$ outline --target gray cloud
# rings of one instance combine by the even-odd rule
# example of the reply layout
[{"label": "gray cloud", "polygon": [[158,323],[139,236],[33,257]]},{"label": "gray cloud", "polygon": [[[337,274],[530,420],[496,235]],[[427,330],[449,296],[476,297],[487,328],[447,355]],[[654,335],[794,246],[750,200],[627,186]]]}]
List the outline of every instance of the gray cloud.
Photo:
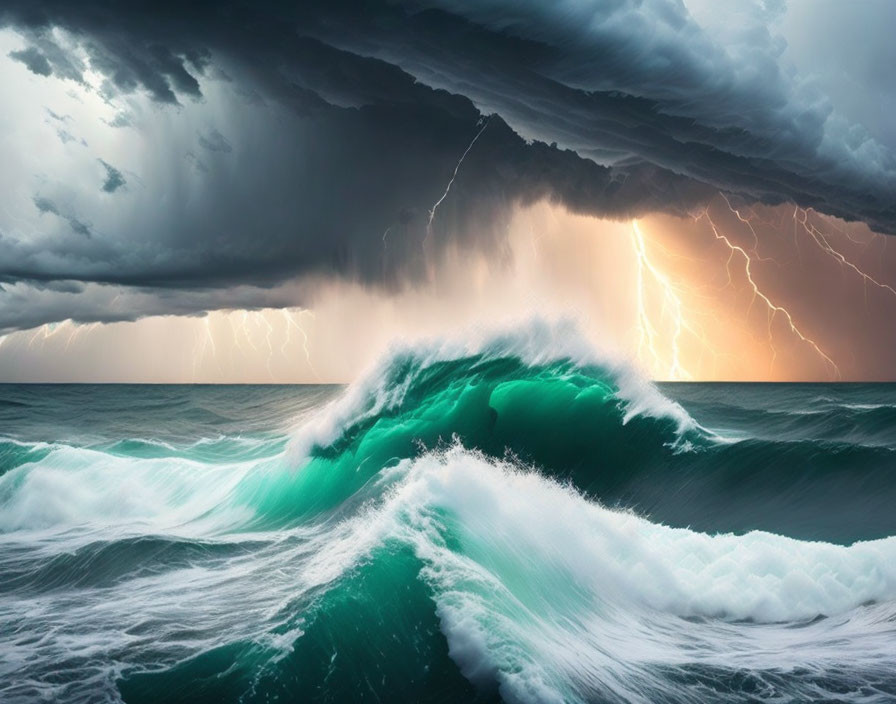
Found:
[{"label": "gray cloud", "polygon": [[[143,94],[176,119],[176,104],[200,100],[207,80],[227,80],[255,111],[251,120],[227,114],[209,116],[225,132],[185,128],[205,151],[231,154],[231,158],[200,160],[194,152],[157,150],[146,163],[164,185],[129,192],[109,223],[91,228],[46,198],[34,204],[92,240],[0,238],[0,281],[81,281],[97,286],[120,285],[155,291],[179,313],[198,305],[225,305],[223,295],[186,296],[185,291],[261,290],[302,274],[335,275],[389,288],[426,276],[426,260],[452,244],[501,254],[504,222],[515,205],[546,198],[581,213],[624,219],[655,211],[685,214],[720,190],[765,203],[792,201],[850,219],[863,219],[879,231],[896,232],[893,154],[856,129],[847,140],[830,119],[829,104],[805,99],[777,62],[782,47],[766,26],[777,10],[767,2],[744,19],[745,33],[722,48],[675,2],[656,0],[577,5],[573,9],[532,1],[392,3],[308,2],[300,4],[207,2],[120,6],[106,0],[10,2],[0,9],[0,23],[17,27],[58,78],[81,82],[86,63],[105,77],[104,96]],[[485,115],[496,113],[468,155],[430,226],[430,215]],[[121,171],[101,160],[106,171],[105,192],[115,192],[125,184]],[[49,33],[61,26],[76,52]],[[193,302],[184,308],[163,294],[167,290]],[[112,124],[137,128],[123,112]],[[253,305],[234,295],[228,306]]]},{"label": "gray cloud", "polygon": [[491,0],[481,3],[446,0],[412,5],[443,8],[416,12],[397,9],[331,17],[309,31],[345,49],[390,60],[428,84],[464,93],[478,105],[497,110],[518,132],[569,147],[604,163],[634,156],[727,191],[768,203],[793,201],[849,219],[862,219],[883,232],[896,232],[896,163],[892,150],[875,142],[862,127],[831,119],[830,104],[816,95],[802,98],[803,86],[786,75],[777,62],[783,46],[763,23],[777,11],[760,4],[754,16],[738,16],[747,24],[743,36],[723,50],[687,15],[683,5],[659,0],[567,5]]},{"label": "gray cloud", "polygon": [[[315,40],[286,37],[270,63],[282,61],[282,50],[307,86],[299,88],[279,72],[256,74],[260,62],[230,68],[241,82],[257,85],[286,109],[259,107],[250,123],[233,126],[245,139],[233,152],[242,169],[213,168],[192,157],[204,175],[198,190],[165,180],[166,193],[147,192],[132,212],[121,206],[122,223],[103,228],[116,233],[113,239],[94,237],[94,248],[72,252],[68,241],[0,242],[0,276],[8,280],[76,279],[135,286],[178,287],[222,287],[245,283],[268,286],[301,273],[331,273],[391,287],[426,274],[424,254],[436,254],[451,242],[499,251],[503,223],[515,204],[547,197],[580,211],[621,218],[656,209],[682,213],[707,197],[706,187],[640,160],[605,168],[574,153],[541,143],[526,143],[496,115],[464,162],[463,170],[430,226],[429,209],[440,198],[460,158],[479,128],[480,113],[466,98],[432,90],[393,66],[337,50]],[[218,150],[229,144],[209,133],[205,141]],[[388,248],[383,246],[381,234],[391,228]],[[166,197],[166,209],[158,209],[159,198]],[[334,104],[320,98],[325,89]]]},{"label": "gray cloud", "polygon": [[67,115],[61,115],[48,108],[45,108],[48,116],[57,121],[62,122],[71,122],[71,116]]},{"label": "gray cloud", "polygon": [[131,126],[131,121],[129,117],[126,113],[120,112],[119,111],[113,119],[107,122],[110,127],[119,128],[127,127]]},{"label": "gray cloud", "polygon": [[52,68],[47,58],[41,52],[38,48],[31,46],[23,50],[10,52],[9,56],[14,59],[22,63],[32,72],[38,75],[49,76],[52,74]]},{"label": "gray cloud", "polygon": [[200,145],[207,150],[215,152],[229,153],[233,151],[232,146],[224,136],[215,129],[213,129],[207,133],[199,135],[198,141]]},{"label": "gray cloud", "polygon": [[60,140],[64,144],[68,144],[69,142],[76,141],[75,137],[65,129],[58,129],[57,134]]},{"label": "gray cloud", "polygon": [[75,81],[79,83],[83,82],[83,72],[85,67],[81,59],[74,55],[68,47],[61,46],[50,32],[51,26],[41,25],[32,28],[28,23],[23,23],[22,30],[30,45],[20,52],[13,52],[11,56],[25,64],[32,72],[45,76],[52,75],[62,79]]},{"label": "gray cloud", "polygon": [[110,164],[99,158],[99,163],[103,166],[106,172],[106,177],[102,187],[103,192],[112,193],[126,186],[126,180],[121,172]]},{"label": "gray cloud", "polygon": [[167,289],[129,288],[72,281],[59,281],[49,284],[20,282],[3,286],[2,296],[6,304],[0,308],[0,336],[19,330],[67,320],[79,323],[133,321],[143,317],[155,315],[201,315],[204,311],[231,308],[231,301],[239,301],[239,308],[253,310],[294,306],[303,295],[293,287],[260,288],[248,286],[237,287],[227,293],[216,290]]},{"label": "gray cloud", "polygon": [[[93,236],[90,226],[71,214],[61,212],[56,203],[49,199],[41,196],[37,196],[32,200],[40,214],[51,214],[56,216],[68,223],[72,231],[89,239]],[[0,247],[2,247],[3,242],[0,242]]]}]

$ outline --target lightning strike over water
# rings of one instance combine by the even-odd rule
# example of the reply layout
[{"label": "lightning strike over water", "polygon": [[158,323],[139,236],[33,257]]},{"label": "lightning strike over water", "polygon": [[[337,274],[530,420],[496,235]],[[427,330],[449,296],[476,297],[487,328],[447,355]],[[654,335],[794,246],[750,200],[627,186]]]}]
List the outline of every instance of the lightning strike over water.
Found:
[{"label": "lightning strike over water", "polygon": [[[229,311],[226,315],[232,334],[234,344],[234,348],[238,350],[243,357],[248,357],[239,339],[238,330],[235,320],[235,311]],[[242,322],[243,335],[245,336],[245,319]]]},{"label": "lightning strike over water", "polygon": [[644,237],[636,220],[632,220],[632,239],[637,259],[636,304],[638,309],[639,353],[643,350],[645,343],[658,368],[663,365],[656,344],[657,330],[651,321],[648,309],[645,288],[645,272],[649,273],[662,291],[662,313],[667,313],[671,316],[673,328],[671,339],[671,359],[668,369],[668,379],[679,380],[692,378],[691,374],[683,368],[680,358],[680,341],[683,330],[688,329],[683,317],[681,300],[670,279],[653,264],[647,253]]},{"label": "lightning strike over water", "polygon": [[[43,348],[53,338],[64,337],[65,342],[62,347],[63,351],[68,351],[72,344],[84,333],[88,333],[101,325],[97,322],[85,324],[75,322],[71,318],[57,323],[49,323],[39,326],[32,331],[19,331],[27,336],[26,348],[30,350]],[[10,333],[0,337],[0,346],[11,337]],[[19,335],[13,335],[11,339],[17,339]]]},{"label": "lightning strike over water", "polygon": [[242,325],[244,334],[249,344],[253,351],[259,351],[253,340],[253,336],[250,334],[247,326],[249,314],[247,310],[242,310]]},{"label": "lightning strike over water", "polygon": [[[308,335],[304,329],[294,318],[290,309],[283,308],[281,311],[287,323],[286,330],[286,334],[283,345],[281,347],[281,352],[286,356],[285,350],[291,340],[290,328],[295,328],[302,337],[302,346],[307,364],[318,381],[320,377],[312,362],[308,345],[309,341]],[[307,313],[310,317],[314,317],[313,313],[308,310],[301,310],[298,315]]]},{"label": "lightning strike over water", "polygon": [[210,314],[207,312],[203,319],[203,328],[199,335],[198,349],[194,354],[193,360],[192,375],[194,382],[196,378],[198,368],[202,365],[208,348],[210,347],[212,352],[212,357],[216,362],[220,371],[220,363],[217,359],[217,352],[213,333],[211,329]]},{"label": "lightning strike over water", "polygon": [[271,380],[274,380],[274,376],[271,365],[274,352],[272,339],[273,331],[273,327],[268,320],[264,317],[263,312],[260,312],[255,315],[256,320],[263,324],[265,329],[265,340],[268,350],[268,355],[266,359],[266,369]]},{"label": "lightning strike over water", "polygon": [[[219,373],[224,373],[221,360],[221,340],[216,338],[223,324],[233,342],[223,347],[224,352],[229,349],[229,365],[234,366],[234,351],[238,351],[245,360],[263,362],[268,378],[276,379],[274,364],[275,358],[282,357],[290,366],[290,370],[294,371],[290,347],[294,343],[300,345],[308,368],[317,380],[320,376],[311,359],[308,334],[298,318],[306,314],[313,319],[313,313],[306,309],[299,310],[297,315],[295,309],[267,308],[253,311],[212,311],[202,319],[202,328],[196,332],[192,361],[192,379],[196,380],[205,362],[209,357],[215,360]],[[279,313],[283,320],[282,324],[269,318]],[[263,337],[264,343],[261,347],[253,341],[257,337]],[[299,334],[294,338],[293,330]]]},{"label": "lightning strike over water", "polygon": [[774,345],[772,326],[774,321],[779,314],[784,319],[790,332],[813,349],[816,354],[824,361],[825,365],[830,367],[833,376],[837,379],[842,378],[839,368],[835,362],[824,352],[814,340],[806,335],[796,324],[789,310],[773,301],[759,286],[753,276],[752,267],[754,260],[744,248],[732,242],[726,235],[722,234],[709,213],[707,207],[695,218],[695,222],[705,218],[709,224],[716,240],[722,242],[729,250],[729,256],[726,262],[726,269],[728,277],[728,284],[732,284],[731,265],[732,260],[737,254],[744,259],[744,276],[752,291],[750,310],[758,297],[766,307],[768,339],[772,352],[771,366],[777,357],[777,350]]}]

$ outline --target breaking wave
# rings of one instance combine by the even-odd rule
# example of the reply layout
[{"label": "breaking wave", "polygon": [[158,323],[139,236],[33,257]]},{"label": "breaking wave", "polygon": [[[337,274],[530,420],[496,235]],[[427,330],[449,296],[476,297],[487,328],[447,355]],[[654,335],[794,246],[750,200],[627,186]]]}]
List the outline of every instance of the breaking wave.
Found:
[{"label": "breaking wave", "polygon": [[[443,344],[396,349],[359,382],[305,415],[293,433],[226,433],[188,442],[135,437],[59,443],[0,440],[0,618],[11,627],[0,637],[0,690],[5,700],[174,701],[368,700],[556,702],[754,701],[758,699],[880,701],[896,694],[891,645],[896,634],[896,539],[888,521],[894,496],[889,445],[813,438],[814,424],[783,440],[725,433],[728,417],[714,427],[703,407],[700,421],[627,368],[595,359],[569,327],[534,324],[523,332],[464,345]],[[819,517],[836,501],[864,506],[861,521]],[[831,535],[801,540],[800,506]],[[856,408],[857,417],[879,420],[876,409]]]}]

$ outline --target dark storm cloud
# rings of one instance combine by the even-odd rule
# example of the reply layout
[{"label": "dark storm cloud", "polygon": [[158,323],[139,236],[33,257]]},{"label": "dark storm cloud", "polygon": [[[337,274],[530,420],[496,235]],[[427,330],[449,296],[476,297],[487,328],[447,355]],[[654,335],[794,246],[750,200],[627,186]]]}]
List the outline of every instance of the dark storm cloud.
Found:
[{"label": "dark storm cloud", "polygon": [[[727,57],[703,35],[679,3],[669,0],[581,3],[581,11],[536,1],[467,3],[305,2],[297,6],[267,2],[119,3],[8,0],[0,10],[0,22],[16,27],[57,77],[81,82],[85,65],[105,76],[104,95],[143,93],[164,108],[202,99],[201,79],[229,80],[238,92],[270,116],[263,129],[213,116],[229,136],[212,128],[200,132],[196,140],[207,155],[177,154],[178,163],[193,165],[204,181],[199,193],[171,184],[164,209],[138,210],[114,232],[74,249],[67,239],[31,243],[0,237],[0,280],[72,280],[201,291],[241,285],[268,286],[303,273],[331,273],[391,287],[426,273],[424,256],[453,243],[501,253],[502,226],[514,205],[547,198],[582,213],[622,219],[656,210],[683,214],[721,190],[768,203],[792,201],[850,219],[862,219],[878,230],[896,232],[892,155],[885,153],[864,172],[850,161],[870,148],[860,133],[841,152],[827,150],[826,107],[797,102],[776,64],[774,39],[758,24],[749,50]],[[494,112],[429,226],[430,215],[487,114]],[[110,193],[125,183],[119,171],[104,162]],[[224,294],[204,297],[202,305],[226,305]],[[61,26],[71,46],[50,31]],[[76,229],[71,217],[52,212]]]},{"label": "dark storm cloud", "polygon": [[[390,60],[425,82],[467,95],[478,104],[495,108],[517,130],[573,148],[580,154],[606,160],[629,154],[723,190],[768,203],[792,201],[849,219],[859,219],[884,232],[896,232],[896,164],[892,151],[877,146],[858,125],[841,134],[827,132],[828,104],[807,104],[788,93],[793,88],[776,63],[780,47],[764,27],[749,32],[746,48],[731,58],[712,45],[678,2],[665,1],[562,4],[492,0],[480,3],[443,1],[414,4],[454,9],[463,17],[436,8],[411,14],[400,8],[330,16],[313,30],[326,40],[350,50]],[[765,14],[775,13],[766,6],[759,6]]]},{"label": "dark storm cloud", "polygon": [[[501,246],[500,226],[515,203],[550,198],[577,211],[621,217],[656,209],[683,212],[706,197],[706,187],[639,159],[608,169],[565,149],[524,141],[497,115],[464,161],[461,174],[429,227],[429,210],[442,195],[459,159],[478,130],[481,114],[466,97],[433,90],[398,68],[378,60],[367,59],[284,29],[282,22],[265,22],[224,41],[214,34],[204,40],[229,46],[230,72],[265,99],[289,107],[290,121],[265,132],[265,140],[244,156],[245,170],[214,169],[194,155],[185,155],[209,175],[200,194],[176,190],[167,195],[166,208],[129,224],[120,241],[97,243],[97,252],[68,253],[66,242],[0,243],[0,276],[12,280],[78,279],[139,286],[208,287],[247,283],[269,285],[302,272],[328,272],[392,286],[425,273],[424,253],[438,251],[450,240],[493,250]],[[201,134],[200,145],[218,153],[233,145],[213,129]],[[158,100],[162,76],[158,75],[143,88]],[[130,235],[145,256],[135,257]],[[135,48],[140,42],[114,40]],[[381,234],[391,228],[386,247]],[[184,67],[193,65],[183,54]],[[232,59],[245,56],[242,65]]]},{"label": "dark storm cloud", "polygon": [[[500,248],[503,223],[514,203],[548,198],[580,212],[593,212],[623,218],[652,209],[683,212],[706,197],[705,187],[643,162],[605,168],[570,152],[540,143],[528,144],[494,116],[463,164],[459,175],[428,228],[429,209],[441,197],[459,159],[479,129],[480,114],[466,99],[441,93],[407,81],[418,94],[411,110],[405,105],[365,106],[359,109],[323,106],[315,119],[301,119],[262,150],[254,149],[250,156],[260,167],[251,171],[212,168],[193,156],[208,188],[198,195],[181,189],[169,194],[165,209],[148,218],[136,217],[122,237],[96,241],[96,251],[69,252],[69,241],[24,243],[0,239],[0,272],[6,279],[78,279],[139,286],[210,287],[241,283],[270,285],[301,272],[331,272],[391,286],[424,273],[425,247],[434,252],[450,241],[494,249]],[[388,246],[383,245],[382,233],[391,227]]]},{"label": "dark storm cloud", "polygon": [[33,72],[39,75],[46,76],[54,75],[59,78],[82,82],[84,66],[82,61],[76,57],[66,48],[61,46],[52,36],[49,31],[52,27],[41,24],[36,28],[32,29],[29,24],[25,23],[22,28],[30,45],[23,50],[10,53],[11,57],[23,63]]},{"label": "dark storm cloud", "polygon": [[32,72],[38,75],[49,76],[52,74],[52,68],[47,58],[35,46],[31,46],[23,50],[10,52],[9,56],[14,59],[22,63]]}]

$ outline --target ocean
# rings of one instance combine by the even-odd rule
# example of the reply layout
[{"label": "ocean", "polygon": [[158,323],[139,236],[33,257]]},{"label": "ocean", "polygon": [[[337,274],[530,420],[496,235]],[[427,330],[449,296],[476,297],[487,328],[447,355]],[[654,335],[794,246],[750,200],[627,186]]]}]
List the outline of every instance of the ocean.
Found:
[{"label": "ocean", "polygon": [[493,338],[477,346],[447,344],[397,348],[352,386],[0,385],[0,702],[617,702],[894,701],[896,689],[896,386],[887,384],[802,384],[648,383],[623,365],[598,361],[545,330]]}]

